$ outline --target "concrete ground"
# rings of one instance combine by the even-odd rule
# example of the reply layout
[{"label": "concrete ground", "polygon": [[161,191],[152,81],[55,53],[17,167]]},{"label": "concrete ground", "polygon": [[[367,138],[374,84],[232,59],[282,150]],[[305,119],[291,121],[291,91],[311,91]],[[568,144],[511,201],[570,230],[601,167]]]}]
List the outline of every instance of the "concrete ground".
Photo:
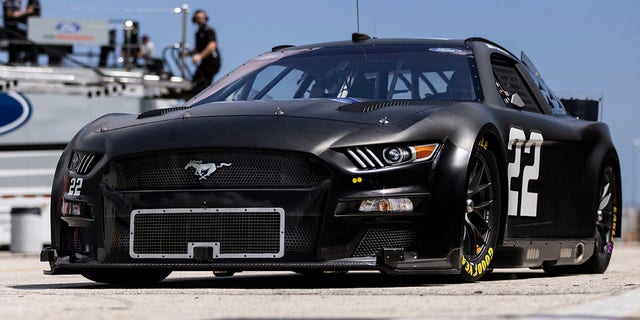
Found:
[{"label": "concrete ground", "polygon": [[539,270],[519,269],[498,270],[477,283],[457,283],[446,277],[389,277],[376,273],[357,272],[319,277],[307,277],[287,272],[244,272],[230,278],[214,278],[210,272],[175,272],[167,279],[157,285],[141,288],[127,288],[110,286],[91,282],[78,275],[48,276],[41,274],[48,264],[39,262],[37,256],[0,252],[0,313],[3,319],[42,319],[46,318],[83,319],[114,319],[118,318],[137,319],[423,319],[607,319],[615,318],[640,320],[640,245],[617,244],[607,273],[594,275],[550,276]]}]

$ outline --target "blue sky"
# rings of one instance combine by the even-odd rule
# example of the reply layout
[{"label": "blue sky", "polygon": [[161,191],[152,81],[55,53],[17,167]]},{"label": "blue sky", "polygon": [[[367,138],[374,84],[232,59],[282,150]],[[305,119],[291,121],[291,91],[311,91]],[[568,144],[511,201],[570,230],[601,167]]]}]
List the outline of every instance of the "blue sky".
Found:
[{"label": "blue sky", "polygon": [[[630,204],[633,199],[640,203],[640,192],[632,196],[632,166],[640,164],[640,146],[633,147],[633,140],[640,137],[640,39],[640,1],[630,0],[611,1],[593,0],[542,0],[538,1],[476,0],[441,1],[415,0],[360,0],[360,30],[376,37],[462,38],[481,36],[497,42],[516,54],[523,49],[536,65],[548,84],[558,93],[575,93],[603,99],[604,112],[603,121],[609,124],[623,165],[624,204]],[[181,17],[172,11],[186,2],[192,11],[200,7],[209,13],[211,25],[217,30],[223,65],[220,76],[255,55],[280,44],[299,44],[348,39],[356,29],[356,0],[273,0],[269,1],[249,0],[197,0],[181,2],[162,0],[113,0],[107,1],[69,0],[43,0],[43,16],[59,18],[114,19],[130,18],[139,21],[142,34],[150,34],[157,47],[162,47],[179,41],[181,34]],[[194,26],[189,23],[186,39],[193,45]]]}]

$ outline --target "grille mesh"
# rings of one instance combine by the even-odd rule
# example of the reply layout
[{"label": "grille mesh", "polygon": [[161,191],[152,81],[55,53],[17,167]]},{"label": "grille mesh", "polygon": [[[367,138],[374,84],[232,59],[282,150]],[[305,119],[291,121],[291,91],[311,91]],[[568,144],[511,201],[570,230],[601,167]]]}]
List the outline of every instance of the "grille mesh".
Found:
[{"label": "grille mesh", "polygon": [[[290,226],[286,226],[285,237],[285,251],[306,251],[311,249],[315,241],[316,235],[315,224],[311,222],[304,222],[302,223],[294,224]],[[128,257],[129,249],[129,230],[117,223],[111,241],[111,253],[125,253]]]},{"label": "grille mesh", "polygon": [[285,234],[285,251],[305,251],[310,249],[314,243],[316,236],[315,225],[312,223],[302,223],[291,226],[287,226]]},{"label": "grille mesh", "polygon": [[129,230],[125,230],[124,226],[120,226],[120,224],[116,223],[113,233],[111,244],[111,253],[129,253]]},{"label": "grille mesh", "polygon": [[[114,163],[111,167],[115,174],[115,180],[112,174],[105,174],[104,183],[117,190],[139,190],[143,189],[154,190],[188,189],[207,188],[243,188],[280,187],[307,187],[316,185],[329,177],[329,171],[316,158],[307,155],[294,153],[263,152],[255,150],[243,150],[239,151],[225,151],[170,153],[121,160]],[[204,176],[211,171],[212,173],[205,177],[197,175],[195,166],[186,166],[192,161],[202,161],[200,173]]]},{"label": "grille mesh", "polygon": [[353,257],[375,256],[382,248],[401,248],[407,251],[412,251],[415,247],[415,242],[416,234],[415,229],[411,229],[398,227],[375,227],[367,230],[365,235],[354,252]]},{"label": "grille mesh", "polygon": [[76,227],[65,227],[61,230],[62,232],[61,236],[62,240],[61,245],[61,250],[66,251],[77,252],[81,253],[84,252],[83,247],[84,247],[82,242],[83,234],[83,229]]},{"label": "grille mesh", "polygon": [[220,254],[277,254],[280,249],[280,214],[275,212],[177,212],[175,213],[155,213],[137,214],[134,219],[133,252],[137,254],[188,254],[188,243],[195,242],[220,242]]}]

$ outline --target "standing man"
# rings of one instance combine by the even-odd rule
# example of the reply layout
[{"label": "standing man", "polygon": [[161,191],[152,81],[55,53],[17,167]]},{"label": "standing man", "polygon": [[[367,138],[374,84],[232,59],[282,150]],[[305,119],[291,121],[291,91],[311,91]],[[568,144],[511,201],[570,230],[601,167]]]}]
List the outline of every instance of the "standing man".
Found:
[{"label": "standing man", "polygon": [[154,61],[153,60],[153,56],[155,52],[155,44],[151,41],[149,36],[145,34],[141,37],[141,42],[139,45],[137,56],[143,60],[145,66],[149,67],[153,65]]},{"label": "standing man", "polygon": [[9,63],[23,62],[21,56],[22,44],[15,43],[26,39],[26,32],[19,27],[20,17],[24,15],[24,11],[22,11],[22,0],[3,0],[3,20],[4,26],[7,31],[7,37],[9,40]]},{"label": "standing man", "polygon": [[221,61],[216,38],[216,34],[212,27],[207,25],[208,17],[204,11],[199,9],[194,12],[192,22],[199,27],[195,35],[196,45],[195,49],[192,53],[192,61],[195,63],[200,63],[193,77],[192,81],[194,86],[192,90],[197,93],[212,84],[213,78],[220,68]]},{"label": "standing man", "polygon": [[[28,17],[41,17],[41,9],[40,0],[28,0],[26,9],[24,13],[20,18],[21,22],[22,22],[26,25],[28,30]],[[24,60],[31,63],[33,65],[37,65],[38,61],[39,48],[37,44],[30,43],[25,46],[25,55]]]}]

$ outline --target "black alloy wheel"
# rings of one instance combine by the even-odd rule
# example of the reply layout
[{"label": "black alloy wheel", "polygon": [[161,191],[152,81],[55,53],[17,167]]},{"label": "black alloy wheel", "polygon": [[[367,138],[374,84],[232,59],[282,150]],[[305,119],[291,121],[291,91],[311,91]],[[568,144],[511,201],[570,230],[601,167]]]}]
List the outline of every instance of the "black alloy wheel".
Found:
[{"label": "black alloy wheel", "polygon": [[596,241],[593,256],[585,263],[586,271],[592,273],[604,273],[609,265],[613,251],[613,243],[616,235],[615,232],[617,221],[616,215],[618,210],[618,194],[615,174],[611,166],[607,166],[604,170],[600,184],[600,197],[598,201],[598,209],[596,212]]},{"label": "black alloy wheel", "polygon": [[469,165],[467,191],[464,218],[464,225],[462,241],[462,255],[461,264],[462,268],[461,279],[467,282],[475,281],[479,279],[490,270],[489,266],[493,258],[495,248],[498,237],[500,222],[500,183],[497,162],[495,156],[488,148],[487,140],[481,139],[471,157]]},{"label": "black alloy wheel", "polygon": [[612,255],[617,221],[617,213],[619,204],[616,175],[612,166],[605,166],[602,172],[598,188],[598,198],[594,209],[595,219],[594,238],[595,240],[593,253],[587,261],[579,265],[556,266],[548,265],[543,265],[543,269],[550,274],[581,274],[585,273],[592,274],[604,273],[608,267]]},{"label": "black alloy wheel", "polygon": [[617,183],[612,166],[607,166],[603,171],[600,183],[598,205],[596,212],[595,243],[593,256],[583,265],[585,273],[604,273],[608,267],[612,254],[614,243],[617,220],[618,201],[617,196]]}]

